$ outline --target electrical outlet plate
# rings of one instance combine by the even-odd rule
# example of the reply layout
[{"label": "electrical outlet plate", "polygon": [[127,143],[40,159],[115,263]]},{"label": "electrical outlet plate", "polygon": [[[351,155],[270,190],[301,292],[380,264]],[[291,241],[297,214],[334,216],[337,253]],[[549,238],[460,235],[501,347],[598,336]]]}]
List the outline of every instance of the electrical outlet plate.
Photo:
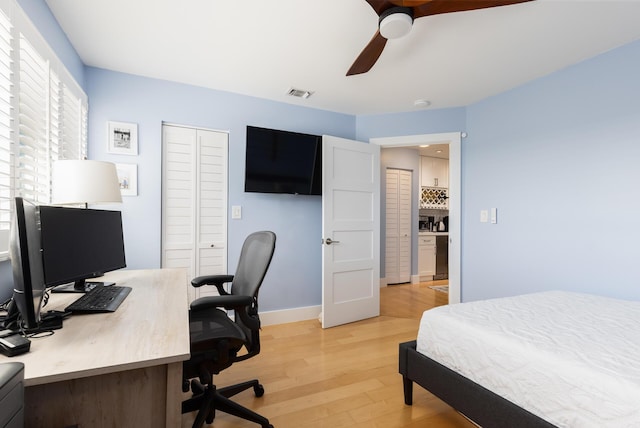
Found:
[{"label": "electrical outlet plate", "polygon": [[242,217],[242,207],[240,206],[232,206],[232,219],[241,219]]},{"label": "electrical outlet plate", "polygon": [[481,210],[480,213],[480,222],[483,223],[487,223],[489,214],[488,210]]},{"label": "electrical outlet plate", "polygon": [[497,208],[491,208],[491,224],[497,224]]}]

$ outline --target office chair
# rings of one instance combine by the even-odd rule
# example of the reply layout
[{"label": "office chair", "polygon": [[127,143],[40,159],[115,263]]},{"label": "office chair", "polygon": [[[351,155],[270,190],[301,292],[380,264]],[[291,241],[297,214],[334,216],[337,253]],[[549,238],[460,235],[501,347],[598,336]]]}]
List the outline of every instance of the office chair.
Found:
[{"label": "office chair", "polygon": [[[260,321],[258,313],[258,291],[274,254],[276,235],[269,231],[251,233],[244,241],[235,275],[214,275],[197,277],[191,282],[194,287],[213,285],[217,287],[220,296],[210,296],[197,299],[191,303],[189,314],[191,359],[183,363],[183,391],[187,393],[191,389],[193,396],[182,403],[182,414],[199,410],[192,427],[202,427],[205,421],[209,424],[213,422],[216,409],[259,424],[265,428],[274,428],[266,418],[230,400],[229,397],[253,387],[255,395],[260,398],[264,393],[264,389],[257,379],[218,389],[213,382],[213,377],[236,362],[245,360],[260,353]],[[224,310],[233,310],[235,319],[231,319]],[[230,293],[224,289],[224,284],[231,282]],[[246,353],[238,354],[244,346]]]}]

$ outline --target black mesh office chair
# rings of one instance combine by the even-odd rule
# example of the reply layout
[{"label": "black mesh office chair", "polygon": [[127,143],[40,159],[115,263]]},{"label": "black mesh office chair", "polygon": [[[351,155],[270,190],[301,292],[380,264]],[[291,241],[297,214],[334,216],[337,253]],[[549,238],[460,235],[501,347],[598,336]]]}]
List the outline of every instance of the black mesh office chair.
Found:
[{"label": "black mesh office chair", "polygon": [[[229,397],[250,388],[254,389],[255,396],[261,397],[264,393],[264,389],[257,379],[222,388],[216,388],[213,382],[213,376],[237,362],[253,357],[260,352],[260,321],[258,313],[258,291],[271,261],[275,247],[276,236],[272,231],[254,232],[247,237],[243,245],[235,275],[218,275],[197,277],[191,281],[193,286],[213,285],[217,287],[220,296],[201,297],[191,303],[189,314],[191,350],[191,358],[183,364],[184,392],[192,391],[193,396],[182,403],[182,414],[199,410],[192,427],[201,427],[205,421],[210,424],[215,417],[216,409],[257,423],[265,427],[273,427],[266,418],[230,400]],[[235,320],[229,318],[224,310],[234,310]],[[230,293],[226,292],[223,285],[231,282]],[[239,354],[244,346],[246,353]]]}]

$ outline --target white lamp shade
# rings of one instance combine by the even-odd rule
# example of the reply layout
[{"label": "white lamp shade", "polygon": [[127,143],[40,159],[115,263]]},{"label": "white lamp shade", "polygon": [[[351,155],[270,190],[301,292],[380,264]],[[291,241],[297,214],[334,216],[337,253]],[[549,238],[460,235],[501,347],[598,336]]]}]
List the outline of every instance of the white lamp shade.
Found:
[{"label": "white lamp shade", "polygon": [[52,170],[52,204],[76,204],[81,203],[90,204],[122,202],[120,187],[115,164],[108,162],[92,160],[60,160],[54,162]]}]

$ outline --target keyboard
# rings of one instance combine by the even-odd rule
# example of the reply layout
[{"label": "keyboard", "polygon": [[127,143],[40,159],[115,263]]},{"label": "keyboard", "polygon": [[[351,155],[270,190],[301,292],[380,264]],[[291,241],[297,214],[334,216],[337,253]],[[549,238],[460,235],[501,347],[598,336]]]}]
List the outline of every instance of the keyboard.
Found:
[{"label": "keyboard", "polygon": [[92,313],[115,312],[120,305],[131,291],[131,287],[117,286],[97,286],[89,291],[65,308],[65,312],[80,313]]}]

